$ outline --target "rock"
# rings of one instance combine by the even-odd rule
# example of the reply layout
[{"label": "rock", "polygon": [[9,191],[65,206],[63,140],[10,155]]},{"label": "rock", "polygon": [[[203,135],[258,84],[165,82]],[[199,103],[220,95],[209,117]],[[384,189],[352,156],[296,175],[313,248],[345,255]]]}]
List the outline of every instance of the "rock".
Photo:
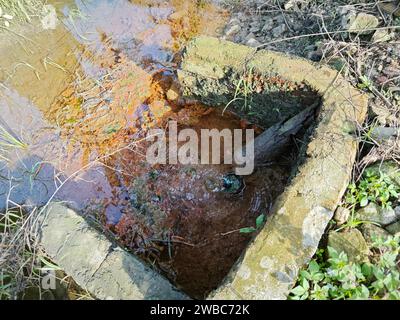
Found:
[{"label": "rock", "polygon": [[349,218],[351,213],[349,209],[347,208],[342,207],[338,207],[335,212],[334,216],[334,220],[335,220],[338,226],[345,224]]},{"label": "rock", "polygon": [[400,2],[397,0],[398,1],[386,2],[379,2],[377,3],[380,10],[388,14],[391,14],[396,17],[400,17]]},{"label": "rock", "polygon": [[396,123],[400,120],[397,119],[396,115],[391,113],[389,109],[379,101],[375,100],[370,106],[371,112],[376,118],[378,122],[382,125],[384,125],[392,123]]},{"label": "rock", "polygon": [[228,25],[240,25],[240,23],[241,23],[239,19],[234,17],[234,18],[231,19],[228,23]]},{"label": "rock", "polygon": [[366,34],[370,34],[374,32],[374,30],[368,30],[375,28],[379,25],[379,21],[374,15],[362,13],[360,13],[354,18],[350,18],[348,29],[350,33],[357,33],[365,35]]},{"label": "rock", "polygon": [[247,42],[246,44],[251,47],[257,47],[261,45],[261,43],[255,39],[254,38],[250,38]]},{"label": "rock", "polygon": [[45,30],[55,30],[58,24],[58,19],[56,10],[54,6],[49,4],[44,6],[42,12],[42,16],[41,20],[42,28]]},{"label": "rock", "polygon": [[310,1],[311,0],[288,0],[284,5],[284,9],[287,10],[294,8],[299,9],[306,7]]},{"label": "rock", "polygon": [[178,87],[174,84],[173,84],[167,92],[166,94],[168,102],[169,101],[170,101],[174,102],[178,100],[180,95]]},{"label": "rock", "polygon": [[241,30],[241,26],[237,24],[232,26],[225,32],[225,34],[227,37],[234,36],[236,34]]},{"label": "rock", "polygon": [[391,40],[392,36],[387,29],[379,29],[374,32],[374,33],[371,40],[372,40],[373,43],[386,42],[390,40]]},{"label": "rock", "polygon": [[272,35],[276,38],[282,35],[287,29],[287,28],[286,24],[283,24],[279,25],[280,26],[274,28],[273,30],[272,28]]},{"label": "rock", "polygon": [[368,257],[370,252],[367,244],[360,231],[356,229],[351,229],[346,232],[341,232],[331,231],[328,236],[328,246],[333,248],[338,252],[344,252],[347,254],[349,261],[354,262],[368,262]]},{"label": "rock", "polygon": [[369,244],[373,242],[375,238],[380,238],[387,239],[390,235],[391,234],[384,229],[371,223],[363,223],[360,228],[362,233],[362,234],[367,242]]},{"label": "rock", "polygon": [[349,22],[354,20],[356,16],[356,12],[353,6],[351,5],[346,5],[341,7],[339,13],[342,17],[341,20],[341,25],[342,29],[348,29],[350,24],[351,23]]},{"label": "rock", "polygon": [[399,210],[395,211],[394,209],[390,208],[383,208],[378,205],[374,203],[370,203],[366,207],[359,209],[356,213],[357,218],[364,221],[369,221],[377,223],[384,226],[390,224],[398,219]]},{"label": "rock", "polygon": [[385,229],[390,233],[394,235],[398,233],[400,233],[400,221],[398,221],[396,222],[391,224],[387,226],[386,227]]},{"label": "rock", "polygon": [[375,140],[379,142],[384,142],[382,141],[388,140],[397,136],[400,134],[400,128],[388,127],[379,126],[372,129],[371,133],[371,137]]},{"label": "rock", "polygon": [[253,33],[256,33],[260,31],[262,27],[261,23],[258,21],[256,21],[250,24],[250,29],[249,31]]},{"label": "rock", "polygon": [[244,39],[246,42],[247,44],[247,40],[248,41],[252,39],[255,39],[255,34],[251,32],[249,33],[248,33]]},{"label": "rock", "polygon": [[274,24],[274,21],[271,19],[269,19],[265,21],[264,26],[263,26],[261,31],[264,33],[269,31],[273,28]]}]

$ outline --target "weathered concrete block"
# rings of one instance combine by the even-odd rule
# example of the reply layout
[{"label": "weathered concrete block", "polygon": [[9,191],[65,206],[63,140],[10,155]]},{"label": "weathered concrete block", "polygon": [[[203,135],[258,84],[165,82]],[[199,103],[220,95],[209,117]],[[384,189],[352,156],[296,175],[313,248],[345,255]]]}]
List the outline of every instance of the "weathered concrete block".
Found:
[{"label": "weathered concrete block", "polygon": [[145,265],[134,256],[117,247],[102,234],[93,228],[80,216],[74,211],[59,203],[50,203],[41,216],[39,239],[45,251],[52,259],[56,263],[82,287],[87,289],[96,297],[100,299],[188,299],[185,295],[172,286],[169,281]]},{"label": "weathered concrete block", "polygon": [[87,286],[88,290],[94,294],[98,299],[139,299],[152,300],[165,299],[170,300],[183,299],[187,299],[184,294],[172,288],[171,284],[160,275],[156,273],[139,261],[132,255],[118,248],[109,254],[90,281]]},{"label": "weathered concrete block", "polygon": [[[291,87],[302,88],[306,91],[312,90],[314,100],[321,99],[322,103],[319,113],[318,121],[303,156],[303,160],[290,184],[276,202],[273,209],[273,217],[260,232],[234,267],[221,286],[209,297],[216,299],[285,299],[296,280],[299,271],[314,255],[321,237],[348,185],[357,149],[357,142],[352,133],[356,131],[356,125],[364,121],[367,110],[367,97],[361,92],[355,89],[336,71],[324,66],[317,66],[306,60],[264,50],[256,51],[255,49],[208,37],[198,37],[186,49],[182,63],[182,69],[178,74],[185,95],[196,98],[211,106],[223,106],[230,101],[235,90],[232,85],[237,77],[250,69],[262,83],[283,83],[288,85],[280,86],[267,86],[258,98],[269,102],[253,106],[251,112],[257,112],[261,123],[266,117],[273,122],[280,119],[271,113],[279,96],[285,103],[278,105],[283,116],[294,114],[306,107],[287,97],[292,95]],[[295,102],[293,110],[290,109],[291,101]],[[243,117],[250,115],[242,112]]]}]

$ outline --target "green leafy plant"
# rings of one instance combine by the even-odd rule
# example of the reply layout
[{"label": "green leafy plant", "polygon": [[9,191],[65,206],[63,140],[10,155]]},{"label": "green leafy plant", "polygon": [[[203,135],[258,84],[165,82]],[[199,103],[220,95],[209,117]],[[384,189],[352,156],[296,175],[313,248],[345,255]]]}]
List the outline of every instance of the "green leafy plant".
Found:
[{"label": "green leafy plant", "polygon": [[253,81],[254,75],[253,68],[250,68],[248,72],[247,72],[242,76],[234,83],[235,87],[235,92],[234,96],[232,100],[228,102],[223,111],[223,112],[233,103],[237,101],[243,101],[242,111],[251,110],[251,104],[252,100],[251,96],[255,90],[255,85]]},{"label": "green leafy plant", "polygon": [[242,228],[238,231],[241,233],[251,233],[256,231],[260,229],[263,225],[265,221],[265,216],[266,215],[262,214],[258,216],[256,220],[256,227],[248,227]]},{"label": "green leafy plant", "polygon": [[359,77],[360,83],[358,84],[358,88],[363,89],[369,89],[367,90],[372,91],[373,85],[373,83],[367,76],[363,75]]},{"label": "green leafy plant", "polygon": [[357,299],[400,299],[400,278],[399,271],[400,235],[395,236],[391,236],[386,239],[376,238],[370,248],[375,254],[368,263],[357,263],[349,262],[347,255],[343,252],[339,252],[328,246],[328,258],[325,257],[325,251],[320,249],[317,253],[315,258],[309,263],[308,267],[300,272],[298,281],[296,285],[291,291],[289,299],[298,300]]},{"label": "green leafy plant", "polygon": [[349,185],[345,199],[345,200],[348,205],[355,206],[365,207],[371,202],[376,203],[384,207],[391,207],[392,201],[397,200],[400,192],[400,188],[392,182],[390,178],[382,173],[379,177],[376,173],[367,170],[360,182],[358,184],[352,183]]}]

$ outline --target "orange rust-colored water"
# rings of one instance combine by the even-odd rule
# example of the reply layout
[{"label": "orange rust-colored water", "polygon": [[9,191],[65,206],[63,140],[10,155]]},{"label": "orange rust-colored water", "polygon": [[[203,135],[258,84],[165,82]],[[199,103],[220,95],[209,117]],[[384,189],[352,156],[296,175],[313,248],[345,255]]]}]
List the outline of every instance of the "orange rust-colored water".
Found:
[{"label": "orange rust-colored water", "polygon": [[177,120],[179,128],[208,129],[241,129],[255,127],[230,113],[222,115],[220,110],[209,108],[194,102],[187,104],[179,97],[179,88],[175,76],[180,49],[194,36],[200,34],[218,35],[227,16],[226,12],[215,5],[204,1],[175,0],[171,1],[109,1],[52,1],[57,7],[61,21],[55,30],[32,29],[28,25],[16,31],[30,36],[31,40],[17,39],[7,34],[0,34],[2,60],[0,64],[0,125],[27,144],[26,148],[11,148],[2,154],[0,172],[0,207],[12,206],[17,203],[29,208],[44,205],[48,200],[63,201],[83,214],[97,218],[125,247],[153,264],[175,284],[193,297],[201,298],[217,286],[243,251],[253,235],[241,233],[240,228],[255,227],[255,219],[262,214],[268,215],[270,205],[282,191],[289,175],[287,165],[277,164],[258,168],[253,174],[244,178],[245,189],[239,194],[216,192],[214,187],[233,169],[230,165],[150,165],[145,160],[144,153],[147,142],[141,140],[149,128],[165,128],[167,120]]}]

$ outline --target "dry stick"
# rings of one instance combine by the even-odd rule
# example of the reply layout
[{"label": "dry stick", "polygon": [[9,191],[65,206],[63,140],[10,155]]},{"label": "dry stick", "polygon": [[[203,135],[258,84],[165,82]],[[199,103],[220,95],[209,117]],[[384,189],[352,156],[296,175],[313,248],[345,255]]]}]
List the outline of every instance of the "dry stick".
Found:
[{"label": "dry stick", "polygon": [[[294,36],[275,40],[262,44],[256,47],[254,47],[258,50],[268,45],[282,42],[287,41],[316,36],[330,35],[340,33],[348,33],[349,31],[348,29],[346,30],[328,31],[302,35]],[[389,26],[387,27],[371,28],[361,29],[351,30],[352,33],[356,33],[368,31],[384,30],[393,29],[400,29],[400,26]]]}]

